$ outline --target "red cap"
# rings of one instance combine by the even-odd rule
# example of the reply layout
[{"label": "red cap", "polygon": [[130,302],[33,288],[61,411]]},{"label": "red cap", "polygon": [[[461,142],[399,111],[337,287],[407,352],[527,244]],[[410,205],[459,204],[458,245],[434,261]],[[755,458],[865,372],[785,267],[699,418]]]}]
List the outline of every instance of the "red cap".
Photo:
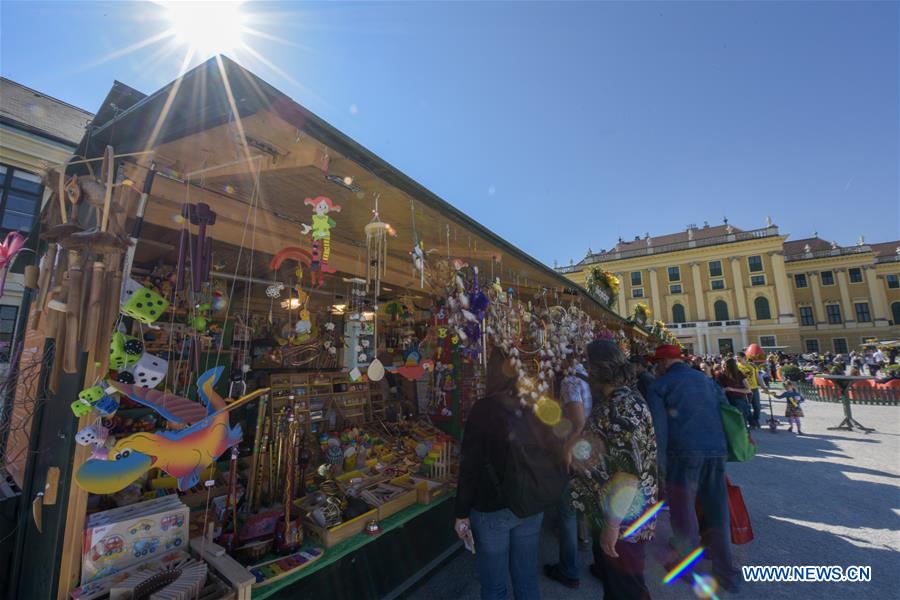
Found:
[{"label": "red cap", "polygon": [[658,345],[653,356],[648,359],[652,362],[668,359],[682,359],[683,357],[681,348],[675,345],[668,344]]}]

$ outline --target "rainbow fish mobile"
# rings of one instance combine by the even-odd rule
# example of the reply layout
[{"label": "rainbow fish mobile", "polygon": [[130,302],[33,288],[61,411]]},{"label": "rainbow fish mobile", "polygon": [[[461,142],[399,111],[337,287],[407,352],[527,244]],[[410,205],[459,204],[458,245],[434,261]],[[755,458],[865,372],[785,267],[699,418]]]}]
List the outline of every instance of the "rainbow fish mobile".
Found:
[{"label": "rainbow fish mobile", "polygon": [[[260,389],[229,404],[213,389],[225,367],[217,367],[202,374],[197,381],[198,393],[208,413],[203,419],[179,431],[142,432],[120,439],[109,452],[110,460],[90,459],[79,468],[75,476],[78,485],[89,492],[97,494],[111,494],[123,489],[152,468],[158,468],[178,480],[178,490],[185,491],[198,484],[201,472],[216,460],[229,448],[240,442],[242,435],[241,426],[230,427],[228,412],[267,392],[268,388]],[[153,409],[172,423],[186,423],[171,411],[169,403],[158,404],[142,390],[121,384],[113,384],[116,389],[134,401]],[[169,394],[160,398],[173,398]]]}]

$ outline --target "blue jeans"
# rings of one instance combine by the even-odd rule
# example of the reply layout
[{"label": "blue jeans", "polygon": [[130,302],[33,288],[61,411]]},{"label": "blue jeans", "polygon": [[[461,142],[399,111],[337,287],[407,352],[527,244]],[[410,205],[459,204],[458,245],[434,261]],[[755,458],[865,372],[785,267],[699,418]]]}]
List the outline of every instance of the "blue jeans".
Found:
[{"label": "blue jeans", "polygon": [[761,402],[760,389],[758,388],[752,390],[752,410],[751,425],[756,428],[760,428]]},{"label": "blue jeans", "polygon": [[[705,556],[712,561],[714,577],[727,588],[740,585],[740,575],[732,563],[729,508],[725,477],[725,457],[682,457],[669,455],[668,460],[667,481],[666,486],[670,508],[670,519],[679,561],[701,544],[707,549]],[[698,519],[698,509],[701,515]]]},{"label": "blue jeans", "polygon": [[504,600],[508,597],[507,580],[511,576],[515,600],[539,600],[538,575],[539,537],[543,513],[520,519],[507,508],[495,512],[485,513],[473,510],[469,515],[476,546],[476,559],[481,587],[481,600]]},{"label": "blue jeans", "polygon": [[561,574],[571,579],[579,579],[578,560],[578,537],[577,514],[571,503],[570,485],[566,485],[563,496],[558,506],[559,528],[559,569]]}]

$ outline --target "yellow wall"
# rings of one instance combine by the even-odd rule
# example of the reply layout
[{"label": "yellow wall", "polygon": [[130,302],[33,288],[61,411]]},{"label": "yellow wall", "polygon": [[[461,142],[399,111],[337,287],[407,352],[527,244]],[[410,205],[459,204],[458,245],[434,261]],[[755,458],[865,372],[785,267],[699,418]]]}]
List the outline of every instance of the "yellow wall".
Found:
[{"label": "yellow wall", "polygon": [[[891,304],[900,302],[900,289],[887,289],[887,275],[900,275],[900,262],[883,258],[877,263],[875,253],[865,248],[842,249],[840,255],[809,259],[784,256],[784,235],[768,235],[754,239],[660,253],[646,252],[640,256],[576,266],[567,276],[583,285],[591,268],[597,266],[618,275],[621,286],[616,309],[622,316],[630,316],[638,301],[648,305],[654,318],[672,324],[675,303],[684,306],[686,322],[712,326],[705,342],[707,352],[715,353],[719,337],[739,337],[711,324],[716,321],[714,306],[718,299],[727,303],[729,320],[749,319],[743,334],[748,343],[760,343],[761,336],[774,336],[776,346],[787,346],[790,352],[807,351],[806,339],[818,339],[820,351],[834,350],[834,338],[844,339],[851,350],[870,338],[900,339],[900,328],[892,322]],[[829,324],[826,309],[827,304],[838,304],[841,309],[841,324]],[[870,322],[857,322],[855,307],[856,303],[868,303]],[[800,326],[800,306],[813,308],[814,324]],[[770,319],[759,319],[756,309],[757,298],[764,298],[769,307]],[[834,285],[821,285],[818,280],[824,270],[834,270]],[[762,271],[750,273],[748,259],[751,255],[761,257]],[[671,328],[684,342],[690,338],[692,331],[686,328]],[[721,276],[711,277],[710,266],[711,261],[721,261]],[[680,271],[680,281],[669,282],[668,269],[677,266]],[[863,280],[857,283],[851,282],[849,269],[861,269]],[[796,274],[806,274],[807,288],[797,288],[794,278]],[[724,289],[712,290],[712,280],[724,281]],[[682,286],[681,293],[673,293],[669,288],[674,282]],[[632,272],[640,273],[640,285],[632,284]],[[763,276],[762,285],[752,285],[752,276]],[[644,294],[639,298],[634,297],[635,288]],[[742,345],[742,340],[734,339],[735,346]],[[814,294],[814,286],[818,286],[818,295]]]}]

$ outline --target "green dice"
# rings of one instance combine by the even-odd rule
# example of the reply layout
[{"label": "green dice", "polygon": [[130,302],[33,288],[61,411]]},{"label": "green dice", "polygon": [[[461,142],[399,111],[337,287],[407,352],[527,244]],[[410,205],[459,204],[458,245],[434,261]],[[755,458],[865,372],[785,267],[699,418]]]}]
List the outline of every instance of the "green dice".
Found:
[{"label": "green dice", "polygon": [[71,409],[74,414],[78,419],[86,415],[92,410],[92,406],[90,403],[83,400],[80,398],[71,403]]},{"label": "green dice", "polygon": [[151,324],[160,318],[169,305],[168,301],[155,291],[145,287],[139,287],[131,293],[121,309],[122,313],[139,321],[145,324]]},{"label": "green dice", "polygon": [[78,394],[78,399],[90,405],[99,400],[106,395],[104,388],[100,386],[93,386],[82,391]]}]

